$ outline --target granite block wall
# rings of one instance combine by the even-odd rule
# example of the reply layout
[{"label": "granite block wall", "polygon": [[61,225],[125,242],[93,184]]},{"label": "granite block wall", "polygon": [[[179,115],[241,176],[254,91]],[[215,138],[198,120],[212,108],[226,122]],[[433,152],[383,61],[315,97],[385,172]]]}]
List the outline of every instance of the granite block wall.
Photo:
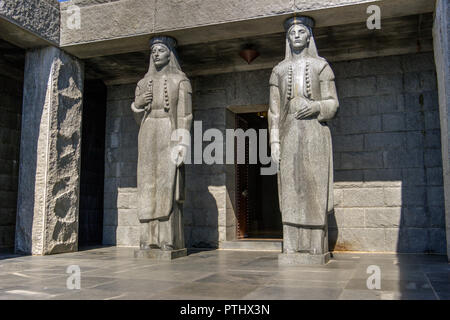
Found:
[{"label": "granite block wall", "polygon": [[[134,98],[135,85],[108,86],[106,129],[104,217],[103,243],[121,246],[139,246],[139,223],[136,210],[136,189],[137,183],[136,176],[138,151],[137,142],[139,128],[133,117],[130,106]],[[184,210],[186,243],[188,247],[218,247],[218,212],[225,213],[225,172],[222,165],[186,165],[186,177],[188,184],[186,188],[186,201]],[[214,118],[200,111],[194,110],[194,119],[203,121],[203,130],[213,127],[225,129],[225,108],[215,109]]]},{"label": "granite block wall", "polygon": [[108,245],[129,246],[139,246],[139,224],[136,211],[136,182],[137,158],[138,154],[137,147],[138,127],[134,119],[130,108],[134,95],[135,85],[108,87],[107,94],[106,136],[105,145],[105,177],[104,190],[103,243]]},{"label": "granite block wall", "polygon": [[[219,246],[222,241],[236,240],[236,212],[235,189],[235,166],[230,164],[212,166],[202,165],[191,165],[191,181],[197,185],[197,177],[201,176],[202,178],[196,188],[200,190],[207,190],[206,197],[209,203],[216,203],[208,210],[203,209],[202,198],[202,193],[187,191],[186,211],[192,216],[191,227],[191,242],[198,246],[207,243],[209,247]],[[234,115],[228,108],[233,107],[266,105],[269,99],[269,84],[270,70],[260,70],[251,72],[231,73],[213,76],[198,77],[193,80],[194,95],[193,99],[194,111],[194,121],[202,121],[203,131],[213,128],[219,129],[222,134],[226,137],[226,129],[234,129],[235,123]],[[214,183],[208,185],[208,180]],[[209,230],[205,234],[203,230]]]},{"label": "granite block wall", "polygon": [[23,83],[0,75],[0,179],[0,250],[14,247],[17,198],[19,159],[22,101],[22,93]]},{"label": "granite block wall", "polygon": [[[391,252],[425,252],[444,253],[446,249],[439,117],[437,97],[436,76],[432,52],[409,55],[366,59],[333,63],[341,107],[336,119],[330,125],[332,131],[335,169],[335,212],[330,217],[330,246],[336,250]],[[107,122],[106,126],[104,243],[126,246],[137,246],[139,233],[135,204],[137,141],[138,127],[129,108],[134,96],[135,84],[108,87]],[[193,165],[187,165],[187,199],[185,205],[185,223],[186,239],[188,247],[217,247],[220,241],[231,240],[235,236],[233,176],[228,165]],[[203,131],[214,127],[223,132],[231,125],[229,106],[268,105],[270,69],[257,71],[198,77],[192,80],[194,91],[194,121],[202,121]]]},{"label": "granite block wall", "polygon": [[446,253],[445,223],[439,115],[435,67],[432,53],[417,54],[337,63],[333,66],[336,73],[341,109],[336,120],[331,123],[334,147],[335,181],[335,213],[330,222],[330,237],[336,250],[353,250],[422,253]]}]

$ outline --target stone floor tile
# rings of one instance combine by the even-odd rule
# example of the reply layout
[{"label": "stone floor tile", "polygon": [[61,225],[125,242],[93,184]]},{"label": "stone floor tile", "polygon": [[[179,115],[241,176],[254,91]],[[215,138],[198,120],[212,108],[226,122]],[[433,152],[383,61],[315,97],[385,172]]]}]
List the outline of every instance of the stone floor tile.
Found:
[{"label": "stone floor tile", "polygon": [[314,270],[310,269],[306,270],[282,270],[274,274],[274,278],[278,279],[293,280],[310,280],[333,281],[347,281],[351,278],[353,274],[353,270],[328,270],[322,269]]},{"label": "stone floor tile", "polygon": [[230,283],[217,283],[197,282],[194,282],[181,285],[166,291],[159,296],[163,299],[170,299],[175,296],[183,296],[187,298],[195,296],[199,297],[203,297],[213,299],[240,299],[244,298],[244,296],[257,289],[258,286],[255,285]]},{"label": "stone floor tile", "polygon": [[[403,280],[387,280],[381,277],[381,286],[380,290],[387,291],[401,292],[405,292],[412,291],[419,292],[427,291],[432,292],[432,288],[428,281],[419,281],[411,280],[413,281]],[[369,290],[367,286],[367,279],[351,279],[347,284],[346,289],[353,289],[362,290],[366,289]]]},{"label": "stone floor tile", "polygon": [[159,292],[165,291],[178,286],[182,285],[182,283],[175,281],[152,280],[134,279],[117,279],[114,281],[110,282],[96,286],[94,289],[99,290],[103,290],[119,295],[125,292],[133,292],[145,294],[149,296],[155,294]]},{"label": "stone floor tile", "polygon": [[308,287],[310,288],[303,287],[269,286],[265,286],[254,291],[243,297],[244,299],[255,300],[255,299],[260,300],[333,300],[338,299],[343,289],[335,288],[320,288]]},{"label": "stone floor tile", "polygon": [[[48,256],[25,256],[15,257],[0,255],[0,299],[192,299],[196,300],[209,299],[389,299],[450,299],[450,267],[445,257],[440,256],[380,254],[366,253],[335,253],[331,262],[323,266],[279,266],[277,252],[257,252],[224,250],[194,251],[190,250],[190,255],[173,261],[159,261],[144,259],[137,259],[133,257],[134,248],[103,247],[71,253]],[[366,284],[368,276],[366,268],[371,265],[380,266],[382,274],[381,290],[368,290]],[[78,265],[81,270],[81,290],[69,290],[66,283],[69,276],[66,272],[69,265]]]},{"label": "stone floor tile", "polygon": [[446,291],[448,292],[436,292],[436,293],[438,296],[440,300],[450,300],[450,292]]},{"label": "stone floor tile", "polygon": [[446,282],[450,283],[450,271],[446,272],[431,272],[425,273],[429,280],[432,281],[439,281]]},{"label": "stone floor tile", "polygon": [[294,287],[305,288],[339,288],[344,289],[348,281],[341,281],[319,280],[308,280],[302,279],[304,280],[284,279],[271,279],[265,284],[268,286]]},{"label": "stone floor tile", "polygon": [[[404,271],[400,269],[392,271],[392,270],[388,271],[384,270],[385,269],[380,268],[381,274],[381,278],[385,280],[395,280],[416,281],[420,281],[424,282],[428,280],[427,279],[424,273],[420,271]],[[356,270],[353,274],[352,279],[366,279],[373,273],[367,273],[367,268],[362,270]]]},{"label": "stone floor tile", "polygon": [[450,293],[450,282],[446,281],[431,281],[431,284],[433,288],[436,292],[445,292]]},{"label": "stone floor tile", "polygon": [[339,300],[381,300],[382,292],[383,291],[375,290],[370,290],[364,289],[366,290],[352,289],[344,289],[339,297]]},{"label": "stone floor tile", "polygon": [[201,283],[215,283],[238,284],[259,285],[263,285],[272,279],[275,273],[273,272],[267,272],[263,273],[231,271],[221,272],[208,275],[193,281]]}]

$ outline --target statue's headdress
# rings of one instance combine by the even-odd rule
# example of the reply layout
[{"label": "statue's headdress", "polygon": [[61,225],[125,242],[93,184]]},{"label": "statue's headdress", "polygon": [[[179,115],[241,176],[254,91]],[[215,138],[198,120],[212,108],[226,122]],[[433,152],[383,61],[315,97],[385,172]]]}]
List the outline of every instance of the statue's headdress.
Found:
[{"label": "statue's headdress", "polygon": [[295,16],[286,20],[284,24],[285,31],[287,32],[293,25],[300,24],[305,26],[311,31],[315,24],[314,20],[312,18],[305,16]]},{"label": "statue's headdress", "polygon": [[150,40],[150,47],[152,47],[156,44],[163,44],[169,48],[171,50],[172,50],[176,49],[177,45],[177,43],[176,39],[173,38],[168,36],[159,36],[155,37]]},{"label": "statue's headdress", "polygon": [[[153,37],[150,41],[150,48],[157,44],[161,44],[165,46],[169,49],[170,53],[170,59],[169,66],[170,70],[174,71],[176,70],[181,71],[181,68],[179,64],[178,56],[176,51],[177,43],[176,39],[173,38],[169,36],[155,36],[157,37]],[[152,59],[150,59],[150,61],[149,70],[147,74],[154,72],[156,72],[156,68],[155,67]]]},{"label": "statue's headdress", "polygon": [[285,21],[284,26],[286,33],[286,54],[285,59],[290,59],[292,54],[288,38],[288,34],[291,28],[296,25],[301,25],[307,28],[310,34],[310,40],[308,48],[308,54],[313,57],[319,58],[317,49],[312,30],[315,25],[315,22],[313,18],[305,16],[296,16],[289,18]]}]

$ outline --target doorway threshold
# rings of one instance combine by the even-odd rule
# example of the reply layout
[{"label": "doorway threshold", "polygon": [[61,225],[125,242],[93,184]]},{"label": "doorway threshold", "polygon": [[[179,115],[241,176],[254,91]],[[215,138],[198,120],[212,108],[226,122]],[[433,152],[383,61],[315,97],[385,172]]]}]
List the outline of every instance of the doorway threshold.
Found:
[{"label": "doorway threshold", "polygon": [[224,250],[235,250],[256,251],[269,251],[282,252],[282,239],[241,239],[243,240],[225,241],[219,243],[219,249]]}]

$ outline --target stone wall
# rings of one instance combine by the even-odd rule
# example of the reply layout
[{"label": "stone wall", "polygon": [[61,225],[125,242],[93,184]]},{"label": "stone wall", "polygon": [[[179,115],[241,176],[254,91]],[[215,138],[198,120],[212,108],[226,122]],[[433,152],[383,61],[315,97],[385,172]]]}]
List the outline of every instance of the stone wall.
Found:
[{"label": "stone wall", "polygon": [[[439,120],[435,71],[432,53],[358,60],[333,64],[341,106],[338,116],[331,124],[334,146],[336,211],[330,218],[331,247],[340,250],[407,252],[445,252],[445,236]],[[104,244],[137,246],[139,232],[135,206],[137,143],[138,128],[130,111],[130,105],[134,96],[134,85],[108,87],[107,125],[106,133],[105,207]],[[185,205],[185,224],[187,245],[191,247],[216,247],[220,241],[230,240],[234,237],[233,194],[230,168],[224,165],[187,165],[187,199]],[[194,121],[202,121],[203,130],[216,128],[223,132],[230,124],[227,107],[268,104],[270,70],[247,72],[192,78],[194,93]]]},{"label": "stone wall", "polygon": [[23,83],[12,79],[0,76],[0,111],[1,115],[0,120],[0,250],[4,248],[14,248],[14,242],[16,215],[17,196],[20,140],[21,117],[22,101],[22,93]]},{"label": "stone wall", "polygon": [[331,124],[334,147],[335,179],[335,215],[330,222],[330,238],[334,240],[336,250],[347,250],[445,253],[446,248],[445,241],[445,225],[439,116],[435,67],[432,53],[418,54],[338,63],[334,65],[341,106],[338,118]]},{"label": "stone wall", "polygon": [[107,100],[106,131],[105,157],[104,210],[104,216],[103,243],[108,245],[129,246],[139,246],[139,224],[136,211],[136,182],[137,158],[138,154],[137,147],[138,127],[134,119],[130,108],[134,95],[135,85],[118,86],[108,87]]},{"label": "stone wall", "polygon": [[[191,165],[188,171],[187,181],[192,181],[191,190],[187,189],[186,211],[185,219],[191,230],[191,243],[195,246],[202,246],[213,247],[218,246],[219,242],[232,240],[236,239],[235,165]],[[231,73],[213,76],[206,76],[198,77],[193,80],[194,96],[193,102],[194,108],[194,121],[202,121],[203,131],[213,128],[219,129],[225,138],[225,129],[234,129],[235,121],[233,113],[227,107],[253,105],[251,106],[267,105],[269,98],[269,84],[270,70],[260,70],[251,72]]]},{"label": "stone wall", "polygon": [[21,133],[20,160],[15,250],[20,253],[38,255],[54,254],[78,250],[79,200],[80,174],[81,135],[84,73],[84,63],[54,47],[47,47],[27,51],[25,62],[23,106],[24,111],[22,119]]}]

